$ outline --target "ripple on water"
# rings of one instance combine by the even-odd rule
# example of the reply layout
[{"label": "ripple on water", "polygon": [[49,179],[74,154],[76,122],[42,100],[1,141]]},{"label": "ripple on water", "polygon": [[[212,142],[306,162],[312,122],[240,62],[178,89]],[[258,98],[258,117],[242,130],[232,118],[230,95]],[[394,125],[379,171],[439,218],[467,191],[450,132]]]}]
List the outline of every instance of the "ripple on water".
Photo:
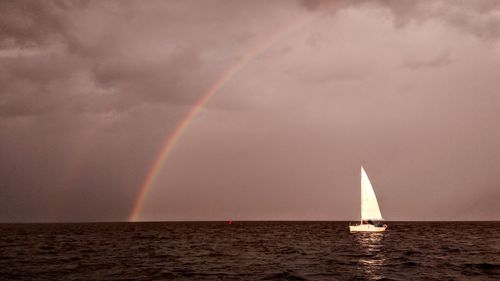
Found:
[{"label": "ripple on water", "polygon": [[499,237],[500,223],[391,223],[389,231],[375,234],[349,234],[346,222],[236,222],[231,227],[222,222],[204,223],[114,223],[60,224],[0,224],[0,279],[15,280],[93,280],[97,279],[112,280],[126,279],[145,280],[171,279],[176,280],[414,280],[491,280],[500,279]]}]

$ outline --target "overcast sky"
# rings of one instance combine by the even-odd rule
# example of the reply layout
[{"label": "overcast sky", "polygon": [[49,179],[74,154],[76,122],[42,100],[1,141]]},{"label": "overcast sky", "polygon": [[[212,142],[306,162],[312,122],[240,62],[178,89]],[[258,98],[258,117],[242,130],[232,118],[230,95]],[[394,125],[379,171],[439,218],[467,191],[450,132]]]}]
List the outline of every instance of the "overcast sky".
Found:
[{"label": "overcast sky", "polygon": [[0,222],[23,221],[127,221],[144,180],[166,139],[195,103],[233,66],[258,46],[268,46],[234,74],[212,98],[175,145],[147,196],[139,220],[358,220],[360,213],[360,164],[364,166],[374,186],[384,218],[388,220],[500,220],[500,1],[485,1],[180,1],[0,1]]}]

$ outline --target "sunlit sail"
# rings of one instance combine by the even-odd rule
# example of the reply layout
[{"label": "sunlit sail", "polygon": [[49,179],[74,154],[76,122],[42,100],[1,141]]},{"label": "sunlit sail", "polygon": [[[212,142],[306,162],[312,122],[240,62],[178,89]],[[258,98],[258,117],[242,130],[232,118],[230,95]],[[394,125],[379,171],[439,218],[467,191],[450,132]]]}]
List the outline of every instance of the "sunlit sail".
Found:
[{"label": "sunlit sail", "polygon": [[383,220],[380,210],[376,196],[370,181],[363,167],[361,165],[361,221],[359,225],[350,226],[350,231],[353,232],[361,231],[376,232],[384,231],[388,226],[379,222]]}]

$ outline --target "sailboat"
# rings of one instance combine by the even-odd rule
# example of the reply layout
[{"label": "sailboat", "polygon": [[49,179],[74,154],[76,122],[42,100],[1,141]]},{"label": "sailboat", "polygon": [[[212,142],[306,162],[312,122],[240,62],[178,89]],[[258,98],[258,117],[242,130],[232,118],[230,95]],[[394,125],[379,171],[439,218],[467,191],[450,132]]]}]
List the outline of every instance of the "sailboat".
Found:
[{"label": "sailboat", "polygon": [[386,230],[387,225],[379,222],[383,220],[380,210],[375,193],[368,177],[362,165],[361,168],[361,220],[359,225],[349,225],[350,232],[381,232]]}]

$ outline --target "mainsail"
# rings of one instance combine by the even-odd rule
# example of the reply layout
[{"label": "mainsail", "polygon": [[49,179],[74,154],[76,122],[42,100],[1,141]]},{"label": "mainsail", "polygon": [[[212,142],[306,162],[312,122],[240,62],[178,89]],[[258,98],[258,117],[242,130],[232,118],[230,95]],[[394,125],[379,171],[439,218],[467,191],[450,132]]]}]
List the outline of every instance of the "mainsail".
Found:
[{"label": "mainsail", "polygon": [[374,191],[367,175],[362,166],[361,169],[361,220],[382,220],[382,217]]}]

